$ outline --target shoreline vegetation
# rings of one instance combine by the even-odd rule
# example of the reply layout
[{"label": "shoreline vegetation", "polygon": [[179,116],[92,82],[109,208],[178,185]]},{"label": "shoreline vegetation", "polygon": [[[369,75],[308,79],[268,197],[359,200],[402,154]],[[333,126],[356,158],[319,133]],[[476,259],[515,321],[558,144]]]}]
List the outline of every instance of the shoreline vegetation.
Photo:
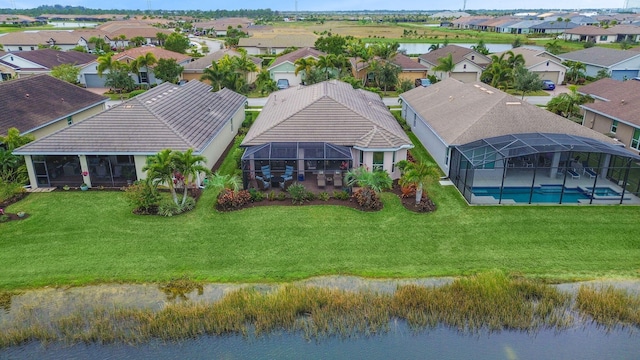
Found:
[{"label": "shoreline vegetation", "polygon": [[[0,314],[0,348],[38,341],[45,344],[54,342],[75,343],[144,343],[155,339],[174,341],[202,336],[222,336],[226,335],[263,336],[280,330],[298,334],[309,340],[331,337],[369,336],[388,332],[393,321],[406,322],[413,330],[423,330],[443,326],[465,333],[504,331],[523,331],[533,333],[545,329],[560,331],[580,324],[594,322],[608,330],[620,328],[632,331],[640,329],[640,295],[611,287],[580,286],[576,292],[562,291],[552,285],[514,275],[506,275],[497,270],[459,278],[437,286],[401,284],[392,292],[369,290],[354,291],[323,286],[287,284],[267,288],[249,286],[225,292],[218,301],[198,301],[196,294],[202,295],[204,284],[181,278],[158,287],[168,297],[161,308],[92,303],[85,308],[69,308],[69,303],[62,304],[40,298],[42,306],[26,303],[6,315]],[[0,293],[0,308],[7,312],[11,305],[11,297],[21,294]],[[43,307],[59,307],[66,309],[59,313]]]}]

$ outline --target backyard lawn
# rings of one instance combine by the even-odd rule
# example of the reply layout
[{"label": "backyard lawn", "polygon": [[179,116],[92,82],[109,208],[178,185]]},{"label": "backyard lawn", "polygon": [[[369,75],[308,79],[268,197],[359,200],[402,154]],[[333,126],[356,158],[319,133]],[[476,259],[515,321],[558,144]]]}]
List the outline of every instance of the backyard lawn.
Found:
[{"label": "backyard lawn", "polygon": [[213,209],[215,193],[206,190],[193,212],[169,218],[133,215],[121,192],[104,191],[35,193],[8,208],[9,212],[25,211],[31,216],[27,219],[0,224],[0,290],[55,285],[76,285],[100,282],[140,282],[163,281],[181,277],[218,282],[246,282],[285,281],[326,274],[351,274],[372,277],[421,277],[469,274],[495,268],[535,277],[563,280],[603,277],[638,277],[640,273],[640,239],[637,235],[639,209],[635,207],[603,206],[517,206],[469,207],[461,199],[455,188],[436,185],[430,192],[438,206],[436,213],[420,214],[405,211],[396,195],[383,194],[384,208],[381,212],[369,213],[337,206],[286,206],[260,207],[221,214]]}]

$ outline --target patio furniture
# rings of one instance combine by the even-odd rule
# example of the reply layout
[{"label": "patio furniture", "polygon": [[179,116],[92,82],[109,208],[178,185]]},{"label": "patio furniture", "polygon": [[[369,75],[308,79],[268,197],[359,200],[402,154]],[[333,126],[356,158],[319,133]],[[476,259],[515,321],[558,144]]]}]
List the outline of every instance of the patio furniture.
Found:
[{"label": "patio furniture", "polygon": [[340,171],[336,171],[335,175],[334,176],[334,187],[341,188],[342,188],[343,184],[342,179],[342,175]]},{"label": "patio furniture", "polygon": [[265,190],[271,187],[271,183],[269,180],[265,180],[264,178],[260,176],[256,176],[257,188],[260,190]]},{"label": "patio furniture", "polygon": [[317,174],[317,186],[321,188],[323,188],[326,186],[326,182],[325,175],[322,170]]},{"label": "patio furniture", "polygon": [[586,161],[584,162],[583,163],[583,174],[587,175],[591,178],[593,178],[597,177],[597,173],[592,169],[594,168],[589,167]]},{"label": "patio furniture", "polygon": [[580,178],[580,174],[573,169],[567,169],[567,173],[574,179],[576,179]]},{"label": "patio furniture", "polygon": [[276,177],[272,177],[270,181],[271,181],[271,185],[274,187],[279,186],[281,182],[285,182],[284,181],[283,177],[279,176],[274,176]]},{"label": "patio furniture", "polygon": [[293,182],[293,179],[290,179],[286,180],[286,179],[279,183],[281,189],[285,191],[286,191]]},{"label": "patio furniture", "polygon": [[282,177],[285,181],[288,180],[292,180],[293,178],[293,174],[294,170],[293,166],[291,166],[287,165],[286,167],[285,165],[285,172]]},{"label": "patio furniture", "polygon": [[269,181],[272,177],[270,165],[266,165],[261,167],[262,177],[265,180]]}]

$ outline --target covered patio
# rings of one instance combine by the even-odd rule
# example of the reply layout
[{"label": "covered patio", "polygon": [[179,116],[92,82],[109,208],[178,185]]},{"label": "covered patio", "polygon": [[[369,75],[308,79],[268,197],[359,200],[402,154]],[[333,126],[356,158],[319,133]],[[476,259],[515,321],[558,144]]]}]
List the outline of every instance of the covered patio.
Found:
[{"label": "covered patio", "polygon": [[508,135],[478,140],[464,145],[456,146],[452,149],[450,178],[470,204],[514,204],[551,203],[562,204],[566,203],[583,204],[640,204],[640,157],[618,146],[593,139],[574,135],[562,134],[529,133]]},{"label": "covered patio", "polygon": [[350,148],[325,142],[271,142],[265,144],[246,147],[242,159],[243,184],[245,189],[249,188],[250,183],[257,179],[268,180],[282,178],[282,181],[274,182],[277,186],[280,182],[289,184],[295,181],[302,182],[311,181],[315,184],[318,180],[318,175],[330,178],[343,177],[345,172],[353,166],[353,157]]}]

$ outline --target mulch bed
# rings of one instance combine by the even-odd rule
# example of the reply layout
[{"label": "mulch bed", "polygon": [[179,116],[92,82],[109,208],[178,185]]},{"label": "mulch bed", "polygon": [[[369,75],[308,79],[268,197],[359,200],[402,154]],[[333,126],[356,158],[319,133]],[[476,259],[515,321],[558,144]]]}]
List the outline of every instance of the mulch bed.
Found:
[{"label": "mulch bed", "polygon": [[[135,215],[158,215],[158,206],[153,206],[146,210],[141,209],[137,208],[132,211]],[[189,189],[188,193],[190,197],[194,198],[195,202],[197,203],[199,199],[202,194],[202,190],[198,188]],[[175,189],[180,198],[182,195],[182,189]],[[176,215],[182,215],[180,214],[188,213],[190,210],[181,213]],[[160,190],[164,192],[169,192],[169,190]]]},{"label": "mulch bed", "polygon": [[25,192],[21,192],[12,196],[13,197],[3,200],[5,201],[0,202],[0,208],[5,208],[12,204],[17,202],[25,198],[29,193]]},{"label": "mulch bed", "polygon": [[23,217],[20,217],[16,214],[9,213],[5,213],[8,217],[9,218],[5,221],[0,221],[0,223],[8,222],[13,221],[22,220],[26,219],[30,217],[30,215],[25,213]]},{"label": "mulch bed", "polygon": [[414,212],[421,213],[425,213],[435,211],[437,207],[433,202],[426,194],[424,191],[422,197],[420,204],[416,204],[415,199],[415,194],[407,197],[403,197],[402,194],[401,188],[396,180],[393,185],[392,189],[389,191],[395,194],[399,197],[401,201],[403,206],[408,210]]},{"label": "mulch bed", "polygon": [[283,200],[275,200],[271,201],[266,199],[258,202],[250,202],[242,208],[250,208],[266,206],[296,206],[319,205],[335,205],[348,207],[360,210],[367,211],[360,208],[357,202],[350,200],[342,200],[331,198],[325,201],[317,199],[309,201],[305,201],[302,205],[296,204],[293,203],[290,198]]}]

